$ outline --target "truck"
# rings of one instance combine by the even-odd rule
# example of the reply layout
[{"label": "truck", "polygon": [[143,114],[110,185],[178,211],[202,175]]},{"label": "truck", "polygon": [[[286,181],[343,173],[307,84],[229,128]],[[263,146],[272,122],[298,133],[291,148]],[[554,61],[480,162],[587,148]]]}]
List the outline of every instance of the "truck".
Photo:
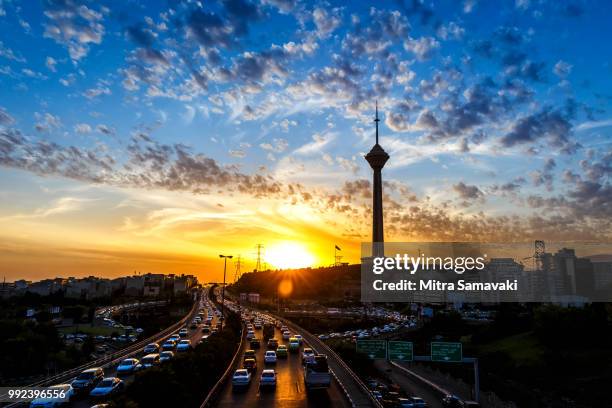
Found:
[{"label": "truck", "polygon": [[327,361],[327,355],[317,354],[312,361],[306,362],[304,369],[304,382],[307,390],[324,389],[329,387],[331,383],[331,376]]},{"label": "truck", "polygon": [[271,323],[265,323],[263,327],[263,336],[266,340],[274,337],[275,329],[273,324]]}]

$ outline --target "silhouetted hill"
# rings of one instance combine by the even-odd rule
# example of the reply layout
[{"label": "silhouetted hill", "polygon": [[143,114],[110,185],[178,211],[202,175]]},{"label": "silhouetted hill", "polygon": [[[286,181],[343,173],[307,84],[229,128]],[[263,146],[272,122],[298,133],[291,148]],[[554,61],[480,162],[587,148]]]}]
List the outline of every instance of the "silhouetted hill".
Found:
[{"label": "silhouetted hill", "polygon": [[[258,293],[263,297],[275,297],[278,289],[283,297],[294,299],[307,299],[320,300],[324,299],[335,300],[350,297],[358,300],[360,294],[360,264],[347,265],[327,267],[255,272],[243,274],[239,280],[230,287],[233,293]],[[285,293],[289,287],[290,294]]]}]

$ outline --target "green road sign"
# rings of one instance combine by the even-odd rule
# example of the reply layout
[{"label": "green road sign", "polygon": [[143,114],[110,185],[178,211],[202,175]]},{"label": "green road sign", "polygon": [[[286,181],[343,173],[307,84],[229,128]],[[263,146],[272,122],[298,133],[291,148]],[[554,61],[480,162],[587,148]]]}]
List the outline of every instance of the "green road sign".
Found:
[{"label": "green road sign", "polygon": [[389,341],[388,344],[389,356],[389,360],[409,361],[413,361],[413,343],[405,341]]},{"label": "green road sign", "polygon": [[386,340],[360,340],[358,339],[356,343],[356,352],[362,353],[366,355],[371,359],[386,359]]},{"label": "green road sign", "polygon": [[431,361],[442,362],[462,362],[462,344],[457,342],[431,342]]}]

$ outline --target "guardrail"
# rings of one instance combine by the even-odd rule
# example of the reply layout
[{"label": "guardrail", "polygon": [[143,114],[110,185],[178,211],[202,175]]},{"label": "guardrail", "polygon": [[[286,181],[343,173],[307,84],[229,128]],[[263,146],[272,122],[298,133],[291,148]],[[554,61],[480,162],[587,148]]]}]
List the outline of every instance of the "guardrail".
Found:
[{"label": "guardrail", "polygon": [[442,397],[446,395],[454,394],[453,393],[441,387],[433,382],[429,380],[409,369],[400,365],[395,362],[391,361],[390,364],[404,372],[405,374],[427,386]]},{"label": "guardrail", "polygon": [[[324,352],[320,354],[326,354],[328,358],[328,364],[330,361],[337,366],[341,370],[331,368],[332,373],[349,400],[354,407],[360,407],[373,406],[378,408],[382,408],[382,404],[376,400],[368,388],[363,382],[342,359],[336,352],[315,336],[298,325],[288,320],[278,316],[274,315],[272,316],[285,323],[288,327],[292,327],[294,331],[298,331],[319,354],[322,349]],[[356,386],[351,391],[349,383],[352,380]],[[345,379],[340,378],[344,374],[348,376],[349,382],[345,376]]]}]

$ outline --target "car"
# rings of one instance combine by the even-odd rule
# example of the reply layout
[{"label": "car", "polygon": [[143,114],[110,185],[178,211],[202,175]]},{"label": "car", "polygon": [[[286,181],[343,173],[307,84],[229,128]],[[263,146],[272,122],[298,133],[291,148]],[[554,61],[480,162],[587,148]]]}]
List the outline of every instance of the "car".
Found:
[{"label": "car", "polygon": [[124,388],[124,381],[117,377],[108,377],[100,381],[94,389],[92,389],[89,395],[92,397],[106,397],[116,393],[120,391]]},{"label": "car", "polygon": [[179,337],[186,337],[188,334],[188,330],[185,328],[181,329],[180,328],[178,335],[179,333]]},{"label": "car", "polygon": [[61,406],[67,403],[74,395],[74,391],[73,387],[69,384],[59,384],[48,387],[47,390],[51,391],[52,395],[48,398],[39,398],[32,400],[30,404],[30,408],[53,408]]},{"label": "car", "polygon": [[296,335],[292,336],[298,340],[300,345],[302,344],[303,340],[302,336],[299,334],[294,334]]},{"label": "car", "polygon": [[97,404],[90,407],[91,408],[107,408],[111,405],[107,404]]},{"label": "car", "polygon": [[191,340],[184,339],[186,340],[181,340],[176,347],[176,351],[179,352],[189,351],[191,347]]},{"label": "car", "polygon": [[256,372],[257,370],[257,364],[255,359],[249,358],[247,359],[245,359],[243,363],[243,368],[249,370],[249,372]]},{"label": "car", "polygon": [[257,349],[261,347],[261,343],[260,339],[254,338],[250,341],[250,347],[253,349]]},{"label": "car", "polygon": [[282,336],[283,340],[287,340],[291,337],[291,333],[287,330],[282,332]]},{"label": "car", "polygon": [[209,332],[210,334],[211,329],[209,325],[204,325],[202,328],[202,333],[208,334]]},{"label": "car", "polygon": [[247,340],[253,340],[251,339],[255,338],[255,334],[253,330],[248,330],[246,336]]},{"label": "car", "polygon": [[135,372],[141,370],[142,366],[139,360],[135,358],[128,358],[121,361],[116,370],[117,376],[128,375],[132,374]]},{"label": "car", "polygon": [[143,352],[144,354],[148,354],[155,353],[159,352],[160,346],[158,343],[152,343],[148,344],[144,347]]},{"label": "car", "polygon": [[277,357],[282,358],[286,358],[288,355],[288,350],[286,345],[279,345],[276,351]]},{"label": "car", "polygon": [[179,335],[181,334],[176,333],[172,335],[167,339],[167,341],[170,340],[177,342],[179,341],[181,336]]},{"label": "car", "polygon": [[300,345],[299,340],[295,337],[293,337],[289,339],[289,351],[294,353],[299,351]]},{"label": "car", "polygon": [[442,406],[445,408],[462,408],[463,404],[462,405],[462,401],[458,396],[450,394],[445,396],[442,400]]},{"label": "car", "polygon": [[244,369],[237,369],[234,374],[232,378],[232,386],[235,387],[245,387],[249,385],[251,381],[251,372],[248,371],[250,370]]},{"label": "car", "polygon": [[395,398],[393,399],[397,401],[397,406],[401,408],[424,408],[428,407],[428,405],[422,398],[416,397],[409,397],[407,398]]},{"label": "car", "polygon": [[190,326],[190,329],[197,329],[198,322],[194,321],[193,321]]},{"label": "car", "polygon": [[261,388],[266,387],[276,387],[277,380],[276,376],[276,372],[272,369],[264,369],[260,377],[260,381],[259,385]]},{"label": "car", "polygon": [[269,349],[276,350],[278,346],[278,340],[274,338],[270,338],[267,343],[267,348]]},{"label": "car", "polygon": [[160,354],[156,353],[150,353],[152,354],[145,355],[141,360],[141,364],[143,368],[149,368],[158,365],[160,362]]},{"label": "car", "polygon": [[83,371],[70,383],[75,393],[79,393],[91,390],[104,378],[104,370],[100,367],[95,367]]},{"label": "car", "polygon": [[171,351],[162,351],[159,355],[159,361],[160,363],[171,360],[174,356],[174,353]]},{"label": "car", "polygon": [[264,363],[269,364],[275,364],[277,361],[277,355],[275,351],[271,350],[268,351],[267,350],[264,356]]},{"label": "car", "polygon": [[302,364],[305,364],[314,361],[315,355],[314,351],[310,348],[304,348],[303,352],[302,353]]},{"label": "car", "polygon": [[257,360],[256,359],[256,354],[255,350],[249,349],[247,350],[246,350],[244,354],[244,358],[245,360],[249,358]]},{"label": "car", "polygon": [[173,340],[168,339],[162,346],[162,350],[166,351],[170,351],[174,350],[176,346],[176,342]]}]

